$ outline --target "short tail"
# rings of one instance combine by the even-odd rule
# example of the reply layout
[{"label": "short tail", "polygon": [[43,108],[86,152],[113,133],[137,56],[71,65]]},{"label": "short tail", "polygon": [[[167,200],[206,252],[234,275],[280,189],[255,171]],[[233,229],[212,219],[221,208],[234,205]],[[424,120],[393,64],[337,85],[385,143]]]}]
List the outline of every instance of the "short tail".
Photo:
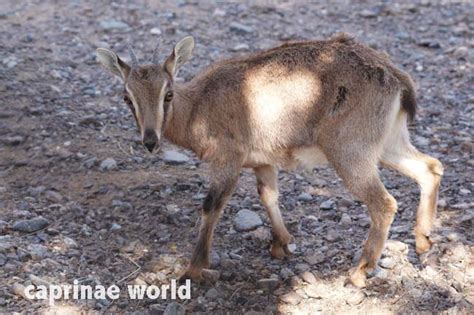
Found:
[{"label": "short tail", "polygon": [[407,113],[410,121],[413,121],[415,117],[417,108],[416,95],[413,81],[410,76],[406,73],[402,71],[397,71],[397,76],[400,81],[402,85],[401,100],[401,106]]}]

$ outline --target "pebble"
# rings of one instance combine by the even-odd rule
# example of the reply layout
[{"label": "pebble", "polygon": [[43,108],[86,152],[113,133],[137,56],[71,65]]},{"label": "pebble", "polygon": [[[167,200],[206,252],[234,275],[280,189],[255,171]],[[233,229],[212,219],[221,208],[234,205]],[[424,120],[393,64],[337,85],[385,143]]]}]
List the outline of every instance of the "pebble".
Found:
[{"label": "pebble", "polygon": [[294,305],[296,305],[300,303],[302,298],[297,294],[294,292],[292,291],[279,297],[281,301],[287,304]]},{"label": "pebble", "polygon": [[3,139],[3,141],[6,145],[15,146],[16,146],[24,142],[25,140],[26,139],[22,136],[18,135],[14,136],[8,136]]},{"label": "pebble", "polygon": [[188,156],[179,152],[171,150],[168,150],[164,152],[162,157],[165,162],[166,163],[172,165],[178,165],[183,164],[189,161],[190,159]]},{"label": "pebble", "polygon": [[350,226],[352,224],[352,220],[350,216],[346,213],[343,213],[340,220],[340,224],[344,226]]},{"label": "pebble", "polygon": [[117,168],[117,163],[115,159],[111,158],[107,158],[101,162],[100,167],[99,165],[100,170],[104,171],[108,171],[113,170]]},{"label": "pebble", "polygon": [[113,30],[117,29],[122,30],[130,28],[130,26],[126,23],[118,20],[108,19],[109,20],[104,20],[99,22],[100,27],[105,30]]},{"label": "pebble", "polygon": [[161,35],[162,33],[161,29],[160,29],[156,27],[155,27],[151,29],[150,30],[150,34],[155,35]]},{"label": "pebble", "polygon": [[335,204],[333,200],[327,200],[323,202],[320,205],[320,209],[323,210],[329,210],[333,209],[333,208]]},{"label": "pebble", "polygon": [[313,285],[309,285],[304,287],[304,291],[307,296],[311,298],[322,298],[323,295],[321,291],[317,286]]},{"label": "pebble", "polygon": [[213,283],[217,282],[217,281],[220,277],[220,273],[218,270],[208,269],[204,269],[203,268],[202,273],[203,278],[208,280]]},{"label": "pebble", "polygon": [[312,273],[308,271],[304,271],[300,276],[304,281],[310,284],[316,284],[317,282],[317,280],[313,273]]},{"label": "pebble", "polygon": [[308,202],[306,201],[311,201],[313,199],[312,195],[306,192],[303,192],[297,196],[298,200]]},{"label": "pebble", "polygon": [[236,230],[238,231],[242,231],[242,232],[255,230],[259,226],[263,225],[263,222],[259,215],[255,212],[247,209],[243,209],[238,212],[234,219],[234,225]]},{"label": "pebble", "polygon": [[235,52],[244,51],[248,51],[250,49],[248,44],[242,43],[236,45],[230,50]]},{"label": "pebble", "polygon": [[276,278],[271,278],[267,279],[261,279],[257,281],[257,286],[260,288],[265,290],[269,292],[272,292],[279,287],[280,283],[280,280]]},{"label": "pebble", "polygon": [[185,309],[182,305],[175,302],[171,302],[173,303],[168,304],[165,310],[164,311],[163,315],[185,315]]},{"label": "pebble", "polygon": [[114,222],[111,224],[110,231],[114,232],[112,231],[117,231],[121,229],[123,227],[119,224]]},{"label": "pebble", "polygon": [[63,200],[63,198],[61,194],[55,191],[54,191],[51,190],[46,192],[46,199],[52,202],[57,203],[61,203]]},{"label": "pebble", "polygon": [[253,33],[254,29],[250,26],[245,25],[237,22],[231,22],[229,26],[230,30],[236,33],[241,34],[248,34]]},{"label": "pebble", "polygon": [[219,292],[214,288],[209,289],[206,293],[205,296],[205,297],[211,299],[215,299],[219,297]]},{"label": "pebble", "polygon": [[2,252],[14,247],[15,245],[15,243],[13,239],[10,235],[6,235],[4,236],[0,236],[0,252]]},{"label": "pebble", "polygon": [[330,242],[335,242],[341,240],[341,233],[339,231],[335,230],[329,230],[325,236],[325,239]]},{"label": "pebble", "polygon": [[314,265],[322,263],[325,259],[323,254],[321,253],[315,253],[304,257],[304,260],[311,265]]},{"label": "pebble", "polygon": [[347,300],[346,298],[346,303],[350,305],[357,305],[361,303],[365,298],[365,294],[361,291],[357,291],[353,293],[352,293],[350,297]]},{"label": "pebble", "polygon": [[452,232],[447,235],[447,239],[452,242],[455,242],[459,240],[460,238],[459,234],[455,232]]},{"label": "pebble", "polygon": [[385,249],[395,252],[407,252],[408,250],[408,246],[404,243],[400,241],[392,240],[387,240],[386,244],[385,245]]},{"label": "pebble", "polygon": [[0,233],[1,233],[5,230],[8,225],[8,223],[6,221],[0,220]]},{"label": "pebble", "polygon": [[48,226],[49,225],[49,221],[43,217],[40,217],[42,216],[27,220],[23,220],[15,222],[11,227],[12,230],[21,232],[30,233],[40,230]]},{"label": "pebble", "polygon": [[48,252],[48,251],[47,247],[39,244],[31,244],[27,246],[32,258],[35,260],[40,260],[46,256]]},{"label": "pebble", "polygon": [[396,263],[395,259],[394,259],[391,257],[386,257],[379,260],[379,265],[384,268],[387,269],[393,269],[395,267]]},{"label": "pebble", "polygon": [[360,11],[359,15],[362,17],[367,18],[374,18],[378,16],[378,12],[374,11],[376,10],[365,9],[361,11]]},{"label": "pebble", "polygon": [[469,54],[469,50],[468,48],[464,46],[459,46],[461,47],[457,47],[453,52],[453,56],[457,58],[458,59],[465,59],[467,58]]}]

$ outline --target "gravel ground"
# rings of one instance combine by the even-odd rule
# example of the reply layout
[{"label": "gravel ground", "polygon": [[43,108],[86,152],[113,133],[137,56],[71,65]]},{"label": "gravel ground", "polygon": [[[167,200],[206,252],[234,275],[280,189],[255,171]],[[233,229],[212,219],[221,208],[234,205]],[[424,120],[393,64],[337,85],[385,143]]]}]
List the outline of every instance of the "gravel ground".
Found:
[{"label": "gravel ground", "polygon": [[[21,1],[5,0],[0,3],[0,90],[3,98],[0,115],[0,313],[33,312],[150,313],[180,314],[183,309],[190,313],[365,313],[431,313],[464,314],[474,313],[473,223],[474,219],[473,182],[473,51],[474,5],[469,1],[448,1],[389,4],[364,4],[341,1],[336,4],[264,1],[212,4],[206,1],[84,1]],[[413,182],[390,171],[382,170],[384,183],[400,204],[380,265],[362,291],[342,286],[365,237],[370,223],[365,207],[351,198],[331,169],[323,168],[304,173],[280,173],[282,212],[294,237],[294,258],[281,262],[269,259],[270,225],[257,196],[254,175],[245,171],[216,231],[212,263],[214,282],[193,286],[191,301],[131,300],[124,296],[117,300],[59,301],[53,308],[42,301],[24,299],[18,289],[31,283],[73,283],[74,278],[85,284],[165,284],[182,272],[196,239],[200,206],[207,190],[206,168],[192,154],[166,144],[163,153],[151,157],[140,144],[133,118],[121,100],[121,84],[99,67],[93,50],[98,47],[111,47],[123,57],[130,41],[140,57],[149,56],[158,41],[163,57],[169,54],[173,43],[188,34],[196,39],[195,56],[180,74],[185,80],[218,59],[268,48],[287,40],[324,38],[345,30],[376,49],[388,52],[395,63],[413,75],[418,87],[419,114],[411,129],[414,145],[441,160],[446,168],[440,192],[439,212],[433,237],[436,243],[426,255],[416,256],[412,232],[419,191]],[[261,216],[246,228],[246,216]]]}]

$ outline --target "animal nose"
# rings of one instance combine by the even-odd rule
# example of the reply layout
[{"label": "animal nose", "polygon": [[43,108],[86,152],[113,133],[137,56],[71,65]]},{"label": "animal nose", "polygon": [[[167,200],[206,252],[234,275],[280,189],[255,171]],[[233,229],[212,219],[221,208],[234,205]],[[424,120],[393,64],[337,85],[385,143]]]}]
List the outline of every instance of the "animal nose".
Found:
[{"label": "animal nose", "polygon": [[155,131],[154,130],[150,130],[146,129],[144,134],[143,141],[144,146],[147,148],[150,153],[153,152],[153,151],[157,145],[158,141],[158,138]]}]

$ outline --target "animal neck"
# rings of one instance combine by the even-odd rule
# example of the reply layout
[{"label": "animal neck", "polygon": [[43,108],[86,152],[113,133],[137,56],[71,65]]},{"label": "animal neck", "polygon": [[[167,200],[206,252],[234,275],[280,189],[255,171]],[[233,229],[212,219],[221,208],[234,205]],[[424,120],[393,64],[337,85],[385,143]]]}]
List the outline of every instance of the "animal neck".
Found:
[{"label": "animal neck", "polygon": [[175,83],[174,88],[174,98],[172,106],[169,113],[164,134],[165,138],[177,145],[188,149],[192,149],[192,141],[189,139],[190,133],[188,132],[192,109],[193,105],[192,94],[188,85]]}]

